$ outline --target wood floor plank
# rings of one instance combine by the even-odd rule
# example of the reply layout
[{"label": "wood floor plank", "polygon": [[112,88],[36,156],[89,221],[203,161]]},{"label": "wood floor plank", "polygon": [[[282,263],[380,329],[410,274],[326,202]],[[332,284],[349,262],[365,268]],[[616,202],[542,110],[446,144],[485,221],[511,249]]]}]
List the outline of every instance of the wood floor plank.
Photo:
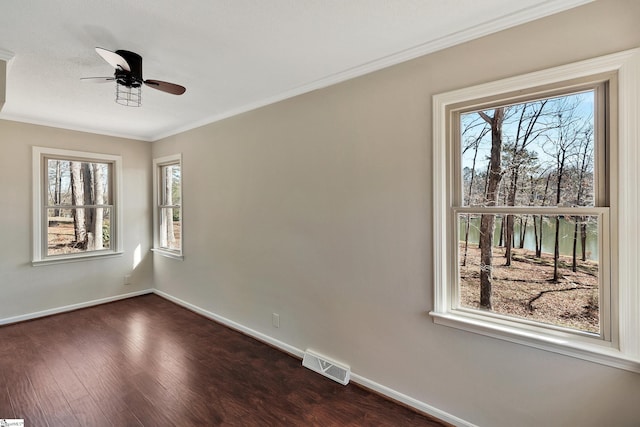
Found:
[{"label": "wood floor plank", "polygon": [[32,426],[48,426],[47,417],[40,404],[36,391],[33,386],[30,377],[39,364],[44,363],[38,355],[32,351],[27,329],[24,324],[19,324],[15,331],[19,332],[12,337],[11,344],[12,348],[10,352],[6,352],[0,355],[0,365],[9,397],[15,418],[24,419],[26,424]]},{"label": "wood floor plank", "polygon": [[128,419],[119,416],[111,417],[107,417],[103,412],[100,406],[88,395],[82,397],[69,402],[71,410],[81,426],[107,427],[129,425],[138,427],[142,424],[139,423],[132,417],[136,424],[126,424],[122,423]]},{"label": "wood floor plank", "polygon": [[352,384],[342,386],[302,367],[300,360],[176,305],[156,295],[138,297],[27,322],[0,327],[0,354],[0,391],[0,416],[24,417],[28,426],[171,426],[255,426],[276,425],[299,426],[447,426],[443,422],[408,409]]},{"label": "wood floor plank", "polygon": [[11,402],[9,394],[5,380],[0,376],[0,419],[15,419],[15,414]]},{"label": "wood floor plank", "polygon": [[74,416],[68,403],[55,379],[44,363],[34,366],[29,373],[29,378],[38,402],[47,418],[47,423],[53,426],[60,426],[71,427],[76,426],[80,427],[80,424]]},{"label": "wood floor plank", "polygon": [[7,387],[9,394],[10,401],[14,411],[14,417],[20,419],[24,419],[25,424],[33,427],[48,426],[47,417],[41,407],[29,379],[26,375],[12,374],[6,376],[7,380]]},{"label": "wood floor plank", "polygon": [[5,370],[3,367],[4,360],[7,353],[0,353],[0,419],[6,419],[4,418],[14,419],[15,415],[14,411],[9,394],[7,381],[5,375]]}]

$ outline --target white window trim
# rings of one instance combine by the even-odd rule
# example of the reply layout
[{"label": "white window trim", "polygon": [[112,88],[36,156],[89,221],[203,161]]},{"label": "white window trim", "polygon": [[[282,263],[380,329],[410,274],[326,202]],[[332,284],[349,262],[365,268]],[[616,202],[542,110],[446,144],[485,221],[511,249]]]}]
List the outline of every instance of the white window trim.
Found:
[{"label": "white window trim", "polygon": [[[640,240],[640,228],[636,225],[640,207],[640,142],[640,48],[592,59],[433,96],[433,212],[434,308],[430,313],[435,323],[623,369],[640,373],[640,287],[637,270],[640,253],[636,245]],[[538,327],[528,328],[515,322],[494,320],[489,316],[452,310],[451,285],[453,281],[450,254],[450,219],[452,207],[449,197],[450,187],[449,175],[452,159],[448,157],[448,106],[503,94],[616,71],[618,78],[617,108],[618,126],[612,131],[617,132],[617,164],[612,164],[611,178],[617,181],[617,210],[612,210],[611,222],[617,221],[619,236],[611,241],[613,257],[611,265],[612,291],[611,295],[613,336],[610,342],[596,339],[585,339],[575,334],[544,330]]]},{"label": "white window trim", "polygon": [[[32,151],[32,212],[32,266],[38,266],[74,262],[92,259],[119,256],[123,254],[122,231],[121,223],[122,219],[122,207],[120,202],[122,167],[122,156],[33,146]],[[92,252],[51,256],[46,256],[46,241],[43,237],[44,230],[43,206],[46,189],[43,188],[44,180],[44,166],[42,160],[45,156],[54,156],[64,158],[109,162],[113,164],[112,191],[114,215],[111,226],[112,240],[110,249]]]},{"label": "white window trim", "polygon": [[[183,224],[184,219],[182,185],[183,179],[182,154],[176,154],[153,159],[153,181],[154,185],[153,198],[153,216],[154,238],[154,246],[152,249],[153,252],[166,257],[179,260],[183,260],[184,229]],[[180,183],[180,203],[181,225],[181,243],[179,251],[166,249],[160,247],[159,225],[159,218],[160,212],[159,208],[160,184],[159,168],[163,165],[179,163],[181,176]]]}]

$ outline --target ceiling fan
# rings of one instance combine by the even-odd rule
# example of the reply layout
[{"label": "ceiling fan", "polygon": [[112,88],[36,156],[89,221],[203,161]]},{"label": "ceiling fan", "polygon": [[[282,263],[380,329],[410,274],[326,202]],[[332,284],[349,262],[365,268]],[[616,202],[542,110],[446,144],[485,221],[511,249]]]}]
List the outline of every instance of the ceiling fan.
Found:
[{"label": "ceiling fan", "polygon": [[116,82],[116,102],[128,106],[141,106],[141,87],[143,83],[149,87],[168,93],[176,95],[181,95],[186,92],[186,88],[180,85],[158,80],[144,80],[142,76],[142,57],[136,53],[125,50],[117,50],[114,52],[96,46],[95,50],[105,61],[115,68],[115,72],[113,77],[92,77],[80,79],[84,81],[101,83],[104,82]]}]

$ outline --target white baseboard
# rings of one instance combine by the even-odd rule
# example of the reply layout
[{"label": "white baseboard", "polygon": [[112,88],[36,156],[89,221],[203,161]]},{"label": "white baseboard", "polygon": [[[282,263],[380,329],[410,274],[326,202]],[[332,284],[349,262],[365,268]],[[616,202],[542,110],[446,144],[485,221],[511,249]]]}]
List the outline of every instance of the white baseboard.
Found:
[{"label": "white baseboard", "polygon": [[0,319],[0,325],[4,325],[29,320],[61,313],[107,303],[146,294],[153,293],[154,289],[146,289],[144,290],[98,299],[51,309],[41,311],[17,316]]},{"label": "white baseboard", "polygon": [[478,427],[473,424],[418,400],[363,377],[352,372],[351,375],[351,380],[356,383],[364,387],[417,410],[421,412],[425,413],[458,427]]},{"label": "white baseboard", "polygon": [[[351,380],[356,383],[375,392],[422,412],[458,427],[478,427],[473,424],[418,400],[351,372]],[[221,316],[159,290],[153,289],[154,293],[203,316],[211,319],[222,324],[281,350],[302,359],[304,355],[304,351],[262,333],[246,327],[238,323]]]}]

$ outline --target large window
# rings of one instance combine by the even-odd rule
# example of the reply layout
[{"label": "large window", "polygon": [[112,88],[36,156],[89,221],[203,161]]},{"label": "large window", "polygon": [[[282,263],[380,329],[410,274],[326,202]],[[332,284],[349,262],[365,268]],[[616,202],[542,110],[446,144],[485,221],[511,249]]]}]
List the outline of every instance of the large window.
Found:
[{"label": "large window", "polygon": [[155,233],[154,240],[154,249],[164,255],[181,258],[182,254],[182,199],[181,188],[182,178],[181,159],[179,155],[160,158],[154,160],[154,180],[156,188],[154,194],[154,202],[156,209],[154,220]]},{"label": "large window", "polygon": [[598,81],[581,88],[572,88],[570,92],[549,97],[527,96],[525,101],[504,104],[491,102],[484,107],[451,111],[451,119],[457,129],[452,138],[455,173],[460,177],[460,185],[454,185],[453,220],[457,225],[451,238],[457,243],[456,308],[502,315],[510,319],[606,338],[610,336],[608,328],[610,278],[608,272],[610,250],[605,237],[613,232],[608,221],[609,214],[606,148],[610,145],[606,128],[607,82]]},{"label": "large window", "polygon": [[34,263],[49,262],[113,254],[118,251],[117,231],[118,227],[116,176],[119,170],[120,158],[116,156],[34,147],[33,152],[34,184],[34,244],[33,259]]},{"label": "large window", "polygon": [[438,323],[630,369],[640,371],[640,306],[631,304],[623,295],[637,302],[640,298],[637,279],[630,277],[635,264],[618,254],[638,254],[635,240],[627,240],[634,224],[622,214],[623,206],[637,206],[637,199],[619,184],[618,177],[634,174],[621,157],[636,141],[629,137],[636,124],[637,76],[625,71],[639,65],[638,53],[633,51],[435,96],[434,105],[435,303],[432,317]]}]

